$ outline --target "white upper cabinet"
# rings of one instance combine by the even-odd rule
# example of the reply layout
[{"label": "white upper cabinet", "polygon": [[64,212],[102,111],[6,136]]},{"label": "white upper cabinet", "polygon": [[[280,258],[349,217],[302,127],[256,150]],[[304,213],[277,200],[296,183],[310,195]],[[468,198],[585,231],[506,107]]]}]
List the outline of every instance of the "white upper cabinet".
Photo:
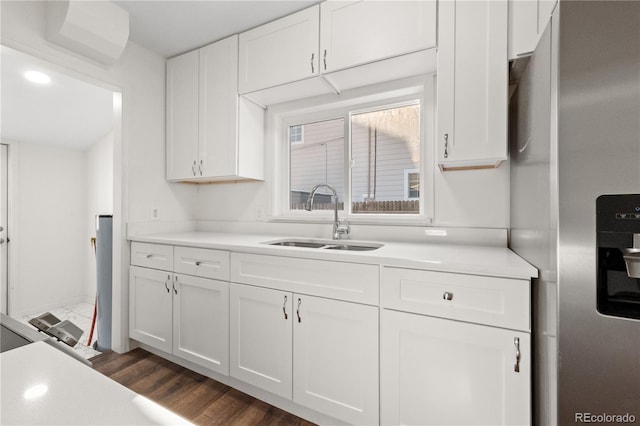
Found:
[{"label": "white upper cabinet", "polygon": [[510,60],[529,55],[535,50],[539,40],[550,20],[553,11],[557,3],[557,0],[509,0],[509,37],[508,56]]},{"label": "white upper cabinet", "polygon": [[199,51],[193,51],[167,61],[167,114],[166,118],[167,144],[167,180],[176,180],[194,177],[198,159],[198,147],[199,85],[198,81],[199,71]]},{"label": "white upper cabinet", "polygon": [[438,104],[438,119],[437,144],[439,165],[443,170],[485,167],[496,167],[507,158],[507,138],[508,68],[507,51],[508,9],[506,0],[489,0],[485,1],[447,1],[439,3],[439,37],[437,74],[438,78],[437,100]]},{"label": "white upper cabinet", "polygon": [[168,60],[167,67],[167,179],[173,181],[216,181],[246,179],[263,180],[263,122],[264,111],[259,107],[239,97],[237,92],[238,70],[237,60],[238,50],[238,36],[236,35],[204,47],[198,50]]},{"label": "white upper cabinet", "polygon": [[240,34],[239,45],[239,92],[242,94],[279,85],[285,83],[291,82],[319,75],[318,39],[319,35],[319,6],[314,6]]},{"label": "white upper cabinet", "polygon": [[328,1],[321,3],[320,53],[322,58],[321,72],[331,72],[429,48],[436,47],[436,1],[364,1]]}]

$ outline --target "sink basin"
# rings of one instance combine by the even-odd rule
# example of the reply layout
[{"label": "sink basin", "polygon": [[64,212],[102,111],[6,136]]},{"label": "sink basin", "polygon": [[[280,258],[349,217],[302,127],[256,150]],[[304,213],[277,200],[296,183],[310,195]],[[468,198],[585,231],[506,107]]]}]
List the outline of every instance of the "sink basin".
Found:
[{"label": "sink basin", "polygon": [[338,245],[328,245],[322,248],[332,250],[360,251],[369,251],[379,249],[383,244],[369,244],[365,245],[361,244],[340,244]]},{"label": "sink basin", "polygon": [[294,247],[315,248],[320,248],[326,246],[326,243],[311,242],[303,241],[279,241],[277,242],[267,243],[271,245],[284,246]]},{"label": "sink basin", "polygon": [[294,247],[319,249],[353,251],[367,251],[376,250],[384,245],[380,243],[358,242],[347,242],[345,241],[339,242],[332,240],[318,240],[296,239],[287,239],[285,240],[281,240],[264,242],[264,244],[279,246]]}]

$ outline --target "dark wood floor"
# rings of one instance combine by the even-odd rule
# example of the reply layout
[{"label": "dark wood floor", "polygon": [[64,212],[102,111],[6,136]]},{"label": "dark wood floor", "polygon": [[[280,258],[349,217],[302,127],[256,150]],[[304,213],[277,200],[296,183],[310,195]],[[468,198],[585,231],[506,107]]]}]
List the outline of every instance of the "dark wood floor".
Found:
[{"label": "dark wood floor", "polygon": [[152,400],[194,423],[202,425],[292,425],[309,426],[313,424],[234,389],[138,348],[125,354],[110,352],[98,356],[91,359],[94,369],[140,394]]}]

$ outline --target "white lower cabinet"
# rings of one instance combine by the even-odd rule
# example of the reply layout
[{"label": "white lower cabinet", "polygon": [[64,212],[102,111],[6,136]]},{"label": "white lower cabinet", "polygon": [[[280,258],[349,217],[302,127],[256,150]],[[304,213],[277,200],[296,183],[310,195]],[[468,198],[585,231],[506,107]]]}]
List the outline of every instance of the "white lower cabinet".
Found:
[{"label": "white lower cabinet", "polygon": [[230,293],[230,340],[231,376],[332,417],[354,424],[378,424],[378,308],[355,303],[339,301],[248,285],[232,283]]},{"label": "white lower cabinet", "polygon": [[432,425],[527,425],[531,423],[530,337],[528,333],[384,309],[382,313],[381,330],[381,423],[386,425],[409,424]]},{"label": "white lower cabinet", "polygon": [[378,308],[359,304],[309,296],[294,295],[294,307],[296,314],[294,319],[293,348],[293,401],[352,424],[378,424]]},{"label": "white lower cabinet", "polygon": [[231,283],[230,288],[230,375],[243,381],[288,399],[292,398],[292,297],[291,293],[270,289]]},{"label": "white lower cabinet", "polygon": [[228,375],[228,282],[196,277],[164,271],[132,266],[130,270],[130,307],[129,334],[131,338],[163,351],[173,354],[222,374]]}]

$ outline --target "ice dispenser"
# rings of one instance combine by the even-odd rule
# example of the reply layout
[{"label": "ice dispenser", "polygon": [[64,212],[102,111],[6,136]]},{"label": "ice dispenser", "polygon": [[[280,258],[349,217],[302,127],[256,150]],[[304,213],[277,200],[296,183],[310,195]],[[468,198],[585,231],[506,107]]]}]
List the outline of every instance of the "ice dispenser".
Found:
[{"label": "ice dispenser", "polygon": [[606,315],[636,319],[640,319],[640,194],[631,194],[627,195],[602,195],[596,200],[597,254],[597,310],[601,313]]}]

